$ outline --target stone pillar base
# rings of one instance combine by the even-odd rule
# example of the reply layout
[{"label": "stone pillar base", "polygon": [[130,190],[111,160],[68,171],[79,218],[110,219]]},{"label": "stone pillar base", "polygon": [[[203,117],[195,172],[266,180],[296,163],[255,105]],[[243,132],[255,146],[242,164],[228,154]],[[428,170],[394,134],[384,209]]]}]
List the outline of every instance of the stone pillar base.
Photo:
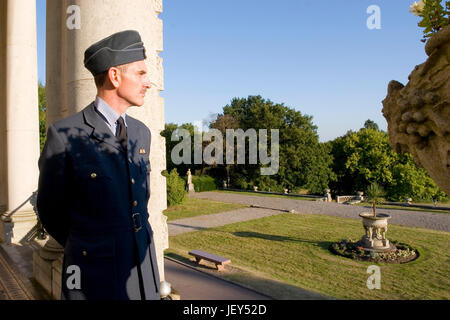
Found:
[{"label": "stone pillar base", "polygon": [[396,249],[394,245],[392,245],[388,239],[370,239],[365,235],[361,238],[361,243],[364,249],[365,250],[379,252],[384,252],[394,250]]},{"label": "stone pillar base", "polygon": [[13,223],[9,221],[9,219],[0,218],[0,242],[2,243],[11,244],[12,239],[13,235],[12,233],[13,227]]},{"label": "stone pillar base", "polygon": [[32,239],[36,230],[37,221],[36,214],[32,211],[28,212],[22,212],[16,213],[10,218],[7,213],[0,217],[0,242],[8,244],[19,244],[23,241],[27,241]]},{"label": "stone pillar base", "polygon": [[35,280],[40,284],[53,299],[59,300],[61,296],[61,276],[62,260],[62,256],[56,260],[49,260],[45,259],[40,256],[39,251],[35,251],[33,254],[33,271]]},{"label": "stone pillar base", "polygon": [[63,257],[63,249],[54,239],[50,238],[45,245],[45,246],[33,252],[33,272],[35,280],[42,286],[53,299],[59,300],[61,296],[61,277]]}]

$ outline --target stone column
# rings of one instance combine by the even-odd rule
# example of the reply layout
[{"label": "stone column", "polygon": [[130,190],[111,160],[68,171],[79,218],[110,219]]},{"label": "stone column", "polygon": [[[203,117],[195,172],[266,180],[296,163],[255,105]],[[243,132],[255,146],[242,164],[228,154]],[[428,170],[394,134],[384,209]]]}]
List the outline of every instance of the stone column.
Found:
[{"label": "stone column", "polygon": [[[6,50],[6,0],[0,0],[0,114],[5,115],[6,113]],[[4,116],[0,116],[0,215],[6,211],[7,196],[6,155],[6,117]]]},{"label": "stone column", "polygon": [[[65,48],[61,45],[63,32],[65,25],[66,8],[63,1],[48,0],[46,4],[47,8],[46,23],[46,96],[47,104],[46,115],[47,127],[56,121],[69,115],[66,105],[63,102],[65,93],[62,89],[65,85],[63,69],[62,67]],[[59,243],[49,235],[47,241],[39,241],[41,249],[33,253],[33,271],[34,277],[47,291],[54,298],[59,300],[61,292],[60,288],[62,260],[64,249]]]},{"label": "stone column", "polygon": [[47,8],[46,23],[46,95],[47,105],[46,116],[47,126],[52,123],[69,115],[66,104],[64,102],[64,93],[63,88],[65,84],[65,79],[62,66],[63,62],[63,55],[66,46],[62,45],[65,25],[66,9],[63,1],[48,0],[46,4]]},{"label": "stone column", "polygon": [[[3,211],[0,234],[1,240],[8,242],[19,243],[33,227],[36,223],[36,216],[30,201],[33,192],[37,190],[38,174],[37,165],[39,154],[38,98],[37,91],[38,80],[37,71],[36,1],[22,0],[3,0],[1,5],[7,9],[2,11],[4,16],[6,12],[6,19],[2,19],[2,24],[7,26],[1,31],[6,33],[4,52],[6,60],[4,91],[2,97],[5,103],[2,107],[2,117],[7,118],[2,126],[4,137],[2,148],[4,160],[2,167],[3,171],[1,176],[5,186],[2,189]],[[5,231],[12,227],[13,234],[6,236]]]},{"label": "stone column", "polygon": [[166,168],[165,149],[165,141],[159,134],[164,128],[164,103],[159,94],[163,87],[163,76],[162,59],[158,56],[162,49],[162,21],[157,17],[162,11],[162,0],[135,0],[131,1],[115,0],[94,1],[90,0],[47,0],[47,19],[51,19],[47,26],[47,88],[49,123],[68,115],[76,113],[84,108],[95,99],[96,91],[95,84],[92,76],[83,64],[85,50],[93,43],[116,32],[131,29],[137,30],[141,35],[147,51],[147,65],[152,86],[147,95],[145,105],[139,108],[135,107],[128,110],[128,114],[144,122],[151,129],[152,137],[150,156],[151,166],[151,196],[149,204],[150,222],[154,231],[160,275],[164,281],[163,251],[168,247],[168,233],[166,219],[162,212],[166,207],[166,181],[160,172]]}]

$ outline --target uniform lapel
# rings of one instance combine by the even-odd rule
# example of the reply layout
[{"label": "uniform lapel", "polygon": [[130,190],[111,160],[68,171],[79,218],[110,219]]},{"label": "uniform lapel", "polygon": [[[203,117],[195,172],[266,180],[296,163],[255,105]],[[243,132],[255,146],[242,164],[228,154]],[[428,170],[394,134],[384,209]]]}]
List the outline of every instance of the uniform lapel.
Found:
[{"label": "uniform lapel", "polygon": [[108,127],[105,122],[95,110],[94,103],[91,103],[88,107],[83,110],[83,113],[86,124],[90,126],[93,130],[91,134],[91,137],[100,142],[104,142],[109,145],[117,149],[122,152],[125,152],[121,145],[117,139],[112,133]]},{"label": "uniform lapel", "polygon": [[134,124],[134,119],[127,115],[126,118],[127,125],[128,143],[128,151],[130,156],[134,157],[137,146],[137,140],[138,134],[136,125],[132,125]]}]

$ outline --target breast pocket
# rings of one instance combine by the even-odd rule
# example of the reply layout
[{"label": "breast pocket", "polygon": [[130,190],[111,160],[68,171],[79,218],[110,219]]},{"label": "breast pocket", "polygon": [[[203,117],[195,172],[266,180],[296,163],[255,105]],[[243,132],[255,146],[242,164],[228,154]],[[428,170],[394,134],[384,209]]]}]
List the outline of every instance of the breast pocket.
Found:
[{"label": "breast pocket", "polygon": [[[114,186],[112,182],[112,178],[106,173],[104,169],[97,165],[92,165],[84,164],[86,165],[79,166],[77,171],[78,178],[81,183],[80,185],[82,189],[80,193],[85,195],[85,204],[89,209],[89,213],[95,214],[100,211],[109,211],[111,207],[112,198],[111,200],[112,189]],[[84,199],[80,199],[81,202]]]}]

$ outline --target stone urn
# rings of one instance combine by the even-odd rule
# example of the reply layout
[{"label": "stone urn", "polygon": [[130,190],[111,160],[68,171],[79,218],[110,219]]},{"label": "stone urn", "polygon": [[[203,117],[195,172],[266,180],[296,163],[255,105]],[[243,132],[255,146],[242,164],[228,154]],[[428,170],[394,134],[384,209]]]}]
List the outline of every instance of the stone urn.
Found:
[{"label": "stone urn", "polygon": [[330,195],[331,190],[329,189],[324,189],[324,197],[326,202],[332,202],[331,193]]},{"label": "stone urn", "polygon": [[389,251],[395,249],[395,248],[386,237],[386,234],[388,225],[388,221],[391,217],[390,215],[381,213],[374,216],[372,212],[365,212],[358,215],[362,218],[363,226],[365,230],[365,234],[360,241],[364,250],[376,251],[378,252]]},{"label": "stone urn", "polygon": [[356,199],[359,200],[363,201],[364,199],[363,195],[365,194],[361,191],[359,191],[358,190]]}]

